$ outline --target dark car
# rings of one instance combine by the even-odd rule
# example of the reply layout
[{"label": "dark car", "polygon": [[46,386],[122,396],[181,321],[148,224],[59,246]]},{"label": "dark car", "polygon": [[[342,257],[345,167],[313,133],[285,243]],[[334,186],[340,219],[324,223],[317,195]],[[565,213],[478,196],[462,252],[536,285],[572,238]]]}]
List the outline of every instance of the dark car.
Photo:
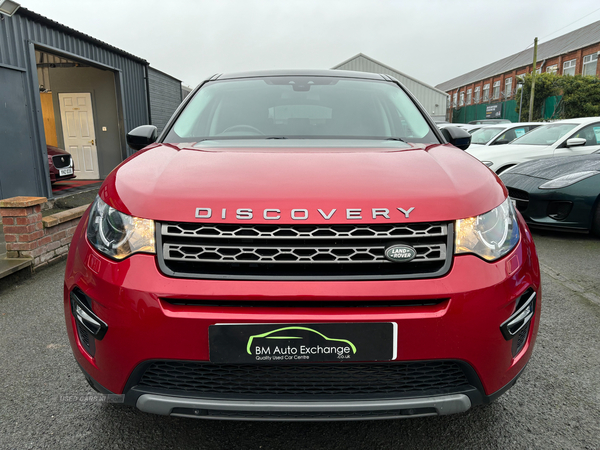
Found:
[{"label": "dark car", "polygon": [[51,183],[65,180],[75,178],[74,169],[74,163],[71,154],[59,148],[53,146],[47,145],[47,149],[49,169]]},{"label": "dark car", "polygon": [[499,176],[507,187],[510,196],[525,219],[532,226],[569,229],[579,231],[590,231],[600,237],[600,150],[588,155],[540,159],[520,164]]}]

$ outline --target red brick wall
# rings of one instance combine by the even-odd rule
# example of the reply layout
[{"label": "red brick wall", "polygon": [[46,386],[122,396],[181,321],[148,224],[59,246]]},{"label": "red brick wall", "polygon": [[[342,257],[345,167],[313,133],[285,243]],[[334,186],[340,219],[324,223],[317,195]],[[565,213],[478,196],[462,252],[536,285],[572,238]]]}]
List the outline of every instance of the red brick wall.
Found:
[{"label": "red brick wall", "polygon": [[[481,86],[481,101],[483,101],[483,86],[488,83],[490,84],[490,97],[489,101],[496,101],[493,97],[493,84],[496,80],[501,82],[500,89],[501,93],[505,92],[505,79],[513,76],[513,86],[512,84],[513,93],[516,89],[516,76],[522,74],[531,73],[532,63],[528,66],[500,74],[495,75],[494,77],[481,80],[475,82],[458,88],[447,91],[451,96],[451,100],[454,92],[465,92],[465,103],[466,101],[466,93],[467,89],[473,89],[473,100],[476,86]],[[563,75],[563,63],[573,59],[577,59],[576,66],[576,74],[582,74],[583,66],[583,57],[600,51],[600,41],[599,43],[561,55],[537,62],[537,69],[543,64],[542,72],[545,72],[547,67],[557,63],[558,66],[557,74]],[[596,68],[596,76],[600,78],[600,61]],[[498,100],[505,100],[505,96],[501,95]],[[459,94],[457,101],[461,100]]]},{"label": "red brick wall", "polygon": [[[0,213],[6,244],[7,258],[31,258],[33,262],[33,269],[38,268],[61,258],[67,253],[76,228],[85,208],[78,208],[76,214],[62,213],[62,220],[42,220],[41,205],[46,199],[40,197],[40,204],[31,206],[11,207],[0,206]],[[20,203],[11,198],[0,201],[5,204],[17,205]],[[33,203],[32,199],[21,203]]]}]

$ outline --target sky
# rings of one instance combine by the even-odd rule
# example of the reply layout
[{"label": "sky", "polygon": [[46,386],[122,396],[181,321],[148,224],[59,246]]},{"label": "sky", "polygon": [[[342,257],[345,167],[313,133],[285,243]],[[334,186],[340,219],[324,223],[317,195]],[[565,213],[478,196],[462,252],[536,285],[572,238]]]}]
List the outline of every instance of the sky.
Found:
[{"label": "sky", "polygon": [[330,69],[360,52],[399,71],[433,86],[525,49],[538,37],[541,43],[600,20],[600,3],[596,0],[573,0],[566,2],[550,0],[225,0],[18,0],[23,7],[147,60],[151,66],[177,78],[192,88],[213,74],[268,69]]}]

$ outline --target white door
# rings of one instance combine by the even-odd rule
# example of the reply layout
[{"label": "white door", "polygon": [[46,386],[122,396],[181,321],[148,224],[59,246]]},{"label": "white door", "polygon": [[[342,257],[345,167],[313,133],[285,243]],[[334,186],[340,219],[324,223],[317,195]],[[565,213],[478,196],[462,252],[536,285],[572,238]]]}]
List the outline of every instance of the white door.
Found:
[{"label": "white door", "polygon": [[93,116],[91,102],[91,93],[58,93],[65,149],[71,154],[74,160],[75,169],[74,172],[78,180],[95,179],[99,179],[98,160]]},{"label": "white door", "polygon": [[567,140],[573,138],[582,138],[586,139],[585,145],[570,147],[566,147],[559,146],[554,152],[554,156],[569,156],[586,155],[592,153],[600,148],[600,121],[586,126],[569,136],[568,136]]}]

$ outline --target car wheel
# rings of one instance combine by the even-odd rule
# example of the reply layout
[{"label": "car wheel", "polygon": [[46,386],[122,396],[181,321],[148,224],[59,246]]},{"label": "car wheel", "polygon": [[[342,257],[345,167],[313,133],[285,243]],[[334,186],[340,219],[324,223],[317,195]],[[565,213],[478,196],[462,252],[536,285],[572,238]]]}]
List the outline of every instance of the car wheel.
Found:
[{"label": "car wheel", "polygon": [[596,205],[592,220],[592,225],[591,229],[592,233],[599,237],[600,237],[600,198],[596,203]]},{"label": "car wheel", "polygon": [[514,165],[509,165],[502,167],[496,171],[497,176],[498,175],[502,173],[508,169],[512,167],[514,167]]}]

